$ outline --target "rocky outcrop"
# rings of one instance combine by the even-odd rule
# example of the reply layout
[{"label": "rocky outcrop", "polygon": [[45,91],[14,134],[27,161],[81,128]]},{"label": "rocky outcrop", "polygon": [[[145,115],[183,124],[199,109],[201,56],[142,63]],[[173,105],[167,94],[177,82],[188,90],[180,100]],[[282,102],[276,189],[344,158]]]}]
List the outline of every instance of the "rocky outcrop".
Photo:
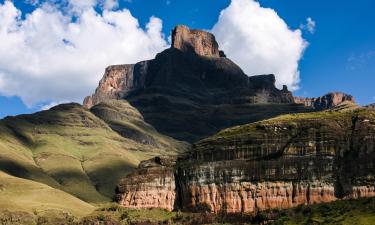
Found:
[{"label": "rocky outcrop", "polygon": [[[224,130],[213,136],[195,144],[193,150],[177,161],[175,168],[175,188],[176,201],[168,207],[163,207],[168,209],[177,208],[185,210],[204,209],[217,213],[248,213],[275,208],[289,208],[304,204],[312,204],[344,199],[375,196],[375,112],[364,109],[357,109],[353,111],[328,111],[304,114],[287,115],[264,121]],[[120,194],[132,190],[126,188]],[[130,195],[138,195],[136,191]]]},{"label": "rocky outcrop", "polygon": [[375,109],[375,103],[371,104],[370,104],[366,106],[366,108],[373,109]]},{"label": "rocky outcrop", "polygon": [[340,92],[332,92],[317,98],[312,98],[294,97],[295,104],[296,103],[305,105],[306,107],[310,107],[317,110],[323,110],[332,108],[337,106],[345,102],[355,103],[355,100],[353,96]]},{"label": "rocky outcrop", "polygon": [[138,63],[134,65],[126,65],[109,67],[95,92],[91,97],[87,97],[84,103],[86,107],[90,107],[108,99],[127,99],[131,105],[138,109],[144,117],[146,121],[156,128],[159,132],[177,139],[192,142],[199,140],[213,134],[226,127],[253,122],[286,113],[303,112],[311,110],[300,104],[295,104],[292,93],[285,86],[281,91],[275,87],[275,75],[248,76],[234,63],[220,52],[214,36],[208,32],[190,29],[184,26],[177,26],[172,33],[172,47],[156,55],[155,59]]},{"label": "rocky outcrop", "polygon": [[172,47],[180,50],[184,52],[193,52],[198,55],[202,56],[221,57],[218,44],[213,34],[200,30],[196,30],[188,28],[187,26],[180,25],[176,26],[172,32]]},{"label": "rocky outcrop", "polygon": [[144,71],[147,66],[147,61],[143,61],[136,64],[119,65],[115,65],[107,67],[104,74],[102,79],[100,80],[99,85],[92,96],[87,96],[84,100],[83,105],[88,108],[92,108],[91,107],[107,100],[120,99],[124,98],[129,92],[135,89],[142,87],[144,84]]},{"label": "rocky outcrop", "polygon": [[176,192],[174,174],[174,167],[176,159],[175,158],[157,157],[150,160],[142,161],[136,171],[125,178],[122,181],[118,186],[116,191],[117,193],[115,199],[120,205],[130,208],[162,208],[171,211],[175,208]]}]

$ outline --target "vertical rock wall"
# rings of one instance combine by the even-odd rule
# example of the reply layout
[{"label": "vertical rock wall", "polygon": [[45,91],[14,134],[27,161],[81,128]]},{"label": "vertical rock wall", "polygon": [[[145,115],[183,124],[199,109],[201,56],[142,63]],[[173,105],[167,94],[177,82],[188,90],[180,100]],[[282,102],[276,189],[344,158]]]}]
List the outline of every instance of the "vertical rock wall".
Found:
[{"label": "vertical rock wall", "polygon": [[[304,204],[313,204],[344,199],[375,196],[375,112],[367,110],[358,110],[351,112],[330,112],[314,113],[282,117],[244,126],[240,126],[225,130],[212,137],[196,143],[192,151],[177,161],[177,165],[171,166],[168,174],[164,173],[165,168],[160,166],[158,179],[154,179],[158,185],[160,178],[167,178],[163,187],[146,184],[149,192],[156,196],[153,204],[145,204],[149,207],[159,207],[157,202],[167,203],[162,207],[169,210],[178,208],[189,211],[204,209],[216,213],[248,213],[275,208],[289,208]],[[137,188],[128,188],[125,185],[123,190],[119,192],[118,196],[138,195]],[[134,200],[132,206],[143,208],[143,201]],[[175,203],[165,196],[166,191],[173,194]],[[144,181],[133,185],[144,191]],[[175,181],[175,190],[170,183],[171,180]],[[118,203],[128,206],[121,201]]]}]

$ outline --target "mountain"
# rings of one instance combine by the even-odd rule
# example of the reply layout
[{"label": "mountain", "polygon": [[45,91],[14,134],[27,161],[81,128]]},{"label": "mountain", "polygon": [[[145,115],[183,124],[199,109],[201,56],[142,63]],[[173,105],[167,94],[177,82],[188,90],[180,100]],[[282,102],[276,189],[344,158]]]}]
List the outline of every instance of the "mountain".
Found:
[{"label": "mountain", "polygon": [[[210,212],[221,215],[227,213],[254,213],[275,208],[286,208],[352,198],[375,196],[374,171],[375,111],[357,106],[353,97],[345,93],[333,92],[318,98],[295,98],[285,85],[282,89],[275,88],[275,75],[248,76],[220,50],[214,36],[208,32],[177,26],[172,32],[172,47],[160,53],[153,59],[133,64],[108,66],[94,94],[85,98],[84,106],[75,103],[63,104],[38,113],[3,118],[0,123],[0,223],[7,224],[11,221],[17,221],[21,224],[100,224],[117,224],[117,220],[125,224],[143,224],[136,219],[153,217],[170,218],[172,210],[181,210],[187,214],[176,213],[176,224],[183,223],[180,216],[192,217],[191,225],[201,216],[196,211]],[[83,222],[78,223],[75,217],[83,217]],[[49,220],[52,214],[59,219]],[[114,199],[118,204],[110,204]]]},{"label": "mountain", "polygon": [[89,203],[110,202],[113,197],[116,185],[122,177],[133,170],[141,161],[157,155],[173,155],[185,151],[190,145],[160,134],[150,125],[145,122],[139,112],[123,100],[114,102],[104,102],[93,107],[90,111],[78,104],[63,104],[48,110],[29,115],[22,115],[14,117],[8,117],[0,121],[0,170],[11,176],[17,177],[48,185],[52,188],[61,190]]},{"label": "mountain", "polygon": [[354,97],[345,93],[339,92],[332,92],[316,98],[312,98],[294,97],[294,99],[295,103],[302,104],[303,104],[307,107],[310,107],[317,110],[323,110],[332,108],[337,106],[346,102],[355,104],[355,100]]},{"label": "mountain", "polygon": [[107,99],[126,99],[133,106],[139,110],[147,122],[153,125],[159,132],[177,139],[192,142],[196,141],[213,134],[226,127],[252,122],[286,113],[311,111],[311,109],[300,104],[295,104],[292,94],[285,85],[281,91],[275,87],[275,75],[248,76],[220,50],[214,36],[208,32],[190,29],[185,26],[177,26],[172,33],[172,47],[156,55],[155,59],[145,61],[132,65],[118,65],[108,67],[94,94],[85,99],[84,105],[89,108]]},{"label": "mountain", "polygon": [[374,164],[375,160],[375,112],[362,108],[349,110],[334,110],[319,112],[285,115],[258,122],[226,129],[193,145],[193,149],[178,159],[158,157],[141,163],[137,170],[123,179],[117,190],[117,202],[126,207],[144,208],[161,207],[167,210],[178,209],[190,211],[202,210],[217,213],[251,213],[276,208],[288,208],[302,205],[329,202],[337,200],[375,196]]}]

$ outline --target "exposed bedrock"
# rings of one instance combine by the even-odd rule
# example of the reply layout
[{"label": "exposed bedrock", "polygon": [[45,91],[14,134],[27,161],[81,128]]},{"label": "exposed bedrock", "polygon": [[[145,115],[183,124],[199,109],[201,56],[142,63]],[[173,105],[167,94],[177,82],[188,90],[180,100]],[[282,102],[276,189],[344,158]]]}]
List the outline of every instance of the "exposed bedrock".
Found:
[{"label": "exposed bedrock", "polygon": [[125,99],[142,114],[146,121],[153,126],[161,133],[182,141],[194,142],[214,134],[222,129],[233,126],[253,122],[287,113],[304,112],[312,110],[301,104],[295,104],[292,93],[285,87],[280,90],[275,85],[275,76],[271,74],[267,75],[249,76],[244,73],[240,67],[220,53],[215,37],[208,32],[190,29],[184,26],[178,26],[172,31],[172,47],[156,55],[154,59],[137,63],[133,65],[121,65],[108,67],[94,94],[84,100],[84,105],[89,108],[109,99]]},{"label": "exposed bedrock", "polygon": [[353,96],[345,93],[339,92],[331,92],[320,97],[314,98],[294,97],[294,101],[298,104],[303,104],[307,107],[310,107],[317,110],[323,110],[333,108],[345,102],[349,102],[355,104],[355,100]]},{"label": "exposed bedrock", "polygon": [[[217,213],[223,212],[230,213],[253,212],[274,208],[288,208],[303,204],[312,204],[343,199],[375,196],[375,153],[375,111],[360,109],[353,111],[338,112],[334,111],[281,116],[277,118],[224,130],[213,136],[195,144],[193,150],[178,160],[176,165],[152,167],[154,176],[152,182],[143,182],[143,176],[136,172],[130,175],[131,179],[125,178],[117,194],[122,200],[126,196],[144,196],[140,198],[128,198],[132,207],[159,207],[160,202],[169,204],[162,207],[169,210],[180,208],[187,211],[199,209],[205,209]],[[125,185],[130,180],[141,180],[129,186]],[[174,201],[170,201],[171,198],[165,196],[173,196]],[[123,205],[129,206],[122,201],[118,202]]]},{"label": "exposed bedrock", "polygon": [[171,211],[175,208],[176,196],[176,192],[174,170],[174,166],[177,158],[163,158],[157,157],[152,159],[141,162],[137,170],[133,173],[124,178],[118,186],[116,191],[117,193],[115,199],[119,204],[129,208],[162,208]]},{"label": "exposed bedrock", "polygon": [[200,30],[191,29],[186,26],[180,25],[176,26],[172,32],[172,47],[180,50],[184,52],[193,52],[198,55],[205,56],[220,57],[220,53],[218,44],[215,39],[214,35],[208,32]]}]

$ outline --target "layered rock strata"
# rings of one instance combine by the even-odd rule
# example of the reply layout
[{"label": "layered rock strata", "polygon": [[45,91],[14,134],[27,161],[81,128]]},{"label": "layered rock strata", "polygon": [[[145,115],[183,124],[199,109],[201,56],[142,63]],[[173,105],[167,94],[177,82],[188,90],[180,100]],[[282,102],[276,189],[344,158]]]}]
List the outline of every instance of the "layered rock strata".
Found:
[{"label": "layered rock strata", "polygon": [[118,203],[129,208],[159,208],[171,211],[175,208],[176,192],[174,173],[175,158],[163,158],[157,157],[150,160],[142,161],[136,171],[125,178],[122,181],[118,186],[116,192],[118,193],[115,198]]},{"label": "layered rock strata", "polygon": [[306,107],[310,107],[317,110],[323,110],[333,108],[345,102],[349,102],[355,104],[355,100],[354,97],[348,94],[340,92],[332,92],[327,94],[320,97],[314,98],[294,97],[295,104],[296,103],[305,105]]},{"label": "layered rock strata", "polygon": [[[304,204],[312,204],[350,198],[369,197],[375,196],[375,112],[363,109],[353,111],[335,112],[336,111],[282,116],[274,119],[228,129],[195,144],[193,150],[179,160],[174,168],[174,173],[168,173],[169,180],[175,180],[175,202],[171,203],[166,209],[178,209],[188,210],[203,209],[218,213],[248,213],[275,208],[289,208]],[[137,195],[136,189],[125,189],[119,192],[117,196]],[[157,196],[158,201],[163,202],[166,198]],[[136,184],[139,188],[143,187],[143,182]],[[162,188],[154,189],[149,187],[155,191]]]}]

